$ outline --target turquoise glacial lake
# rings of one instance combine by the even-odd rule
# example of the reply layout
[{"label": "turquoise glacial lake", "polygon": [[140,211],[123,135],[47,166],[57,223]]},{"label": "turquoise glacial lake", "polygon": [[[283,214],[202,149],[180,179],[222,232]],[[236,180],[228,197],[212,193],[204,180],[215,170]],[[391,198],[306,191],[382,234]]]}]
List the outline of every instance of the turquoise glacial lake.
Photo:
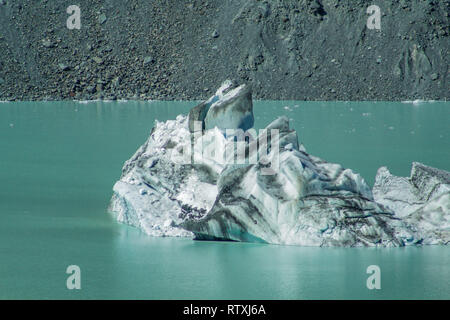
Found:
[{"label": "turquoise glacial lake", "polygon": [[[147,138],[156,119],[163,121],[187,112],[196,102],[24,102],[20,103],[0,103],[0,299],[450,299],[450,247],[434,246],[395,248],[318,248],[223,242],[198,242],[187,239],[151,238],[134,228],[117,223],[107,209],[113,185],[120,176],[122,165]],[[378,168],[385,165],[396,175],[408,176],[412,160],[450,171],[450,102],[418,103],[260,101],[254,103],[256,126],[261,129],[277,116],[287,115],[309,153],[352,169],[361,174],[371,186]],[[78,265],[81,270],[81,290],[68,290],[66,268],[70,265]],[[381,272],[381,290],[368,290],[366,268],[371,265],[379,265]]]}]

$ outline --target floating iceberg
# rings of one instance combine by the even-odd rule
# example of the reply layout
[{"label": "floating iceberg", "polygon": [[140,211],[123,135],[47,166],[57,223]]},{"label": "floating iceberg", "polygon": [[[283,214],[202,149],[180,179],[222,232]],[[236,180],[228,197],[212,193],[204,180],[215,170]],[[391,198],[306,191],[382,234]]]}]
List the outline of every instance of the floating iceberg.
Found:
[{"label": "floating iceberg", "polygon": [[375,200],[386,207],[393,211],[397,217],[402,219],[409,224],[422,240],[424,244],[448,244],[450,241],[450,173],[445,171],[430,167],[417,162],[413,162],[410,177],[397,177],[391,174],[387,168],[383,167],[378,170],[373,190]]},{"label": "floating iceberg", "polygon": [[[376,201],[371,190],[360,175],[337,164],[329,163],[307,153],[303,145],[299,144],[296,131],[291,129],[287,117],[277,118],[265,128],[257,132],[253,127],[253,109],[250,89],[244,85],[233,88],[232,82],[226,81],[214,96],[191,110],[188,116],[179,115],[175,120],[156,123],[148,139],[124,165],[121,178],[114,186],[110,208],[116,215],[118,221],[138,227],[153,236],[171,236],[190,237],[201,240],[228,240],[311,246],[398,246],[424,243],[445,243],[438,241],[431,241],[432,237],[441,237],[440,233],[423,232],[432,228],[419,221],[419,210],[404,220],[404,213],[395,213],[399,206],[392,206],[386,201]],[[427,211],[428,220],[434,222],[434,208],[439,205],[447,207],[440,219],[448,216],[448,198],[439,198],[441,202],[424,204],[432,207],[417,207]],[[388,192],[386,188],[377,188],[376,193],[380,200]]]}]

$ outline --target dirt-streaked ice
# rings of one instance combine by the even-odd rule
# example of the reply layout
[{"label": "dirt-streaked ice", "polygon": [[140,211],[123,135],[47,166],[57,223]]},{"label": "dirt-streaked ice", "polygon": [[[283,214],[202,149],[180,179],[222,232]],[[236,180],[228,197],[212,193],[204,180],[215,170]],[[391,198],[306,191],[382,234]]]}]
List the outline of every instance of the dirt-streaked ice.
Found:
[{"label": "dirt-streaked ice", "polygon": [[[192,109],[188,117],[181,115],[174,120],[156,123],[149,138],[123,167],[121,179],[115,184],[111,207],[119,221],[136,226],[153,236],[180,236],[208,240],[229,240],[312,246],[398,246],[425,243],[448,243],[449,194],[446,183],[428,183],[435,171],[416,176],[421,188],[431,196],[417,201],[414,187],[407,178],[392,179],[385,169],[380,169],[375,190],[376,197],[360,175],[337,164],[329,163],[307,153],[303,145],[299,144],[296,131],[289,128],[289,120],[285,117],[278,118],[258,133],[253,128],[246,131],[247,141],[229,135],[227,129],[248,129],[248,124],[254,124],[250,90],[244,86],[233,88],[230,82],[226,82],[212,98]],[[245,149],[246,160],[242,161],[232,152]],[[208,114],[217,105],[221,110]],[[201,125],[194,128],[195,121]],[[405,201],[391,201],[391,198]],[[225,118],[221,123],[221,113]]]},{"label": "dirt-streaked ice", "polygon": [[373,192],[376,201],[393,211],[397,217],[401,218],[411,226],[413,230],[417,233],[417,237],[422,239],[424,244],[448,244],[450,241],[450,173],[446,171],[430,167],[417,162],[413,162],[410,177],[399,177],[392,175],[386,167],[380,168],[377,173]]}]

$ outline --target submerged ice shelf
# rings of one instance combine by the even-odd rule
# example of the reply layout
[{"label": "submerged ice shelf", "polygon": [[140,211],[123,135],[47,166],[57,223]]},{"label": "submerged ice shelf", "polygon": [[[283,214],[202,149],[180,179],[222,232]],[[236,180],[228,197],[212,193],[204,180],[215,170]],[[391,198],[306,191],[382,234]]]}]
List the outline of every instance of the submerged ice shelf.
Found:
[{"label": "submerged ice shelf", "polygon": [[411,178],[399,178],[391,176],[386,168],[380,168],[373,192],[359,174],[338,164],[330,163],[307,153],[303,145],[299,144],[296,131],[291,129],[287,117],[278,118],[258,132],[252,128],[254,123],[251,90],[244,85],[235,88],[230,81],[226,81],[214,96],[191,110],[188,116],[179,115],[176,119],[156,123],[148,139],[124,165],[121,178],[115,185],[110,208],[116,215],[118,221],[138,227],[153,236],[175,236],[209,240],[229,240],[312,246],[396,246],[420,244],[445,244],[449,243],[450,195],[449,173],[414,163]]}]

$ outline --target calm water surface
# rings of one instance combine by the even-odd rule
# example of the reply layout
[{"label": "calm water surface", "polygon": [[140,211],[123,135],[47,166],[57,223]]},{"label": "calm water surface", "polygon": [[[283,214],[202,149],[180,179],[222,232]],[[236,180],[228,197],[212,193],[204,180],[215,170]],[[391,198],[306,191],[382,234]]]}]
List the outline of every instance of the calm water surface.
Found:
[{"label": "calm water surface", "polygon": [[[113,184],[119,178],[123,164],[147,138],[155,119],[162,121],[187,112],[196,102],[95,102],[91,103],[61,102],[0,103],[0,299],[293,299],[450,299],[450,252],[448,247],[388,248],[311,248],[239,243],[196,242],[184,239],[150,238],[133,228],[118,224],[106,211]],[[276,116],[287,114],[308,152],[353,169],[372,185],[378,166],[387,165],[393,174],[408,176],[412,160],[450,171],[450,103],[438,102],[415,105],[402,103],[331,103],[288,101],[265,101],[254,103],[257,128],[265,126]],[[67,291],[65,269],[72,264],[79,265],[82,273],[82,290]],[[379,265],[382,273],[382,289],[371,291],[366,288],[366,267],[373,264]]]}]

